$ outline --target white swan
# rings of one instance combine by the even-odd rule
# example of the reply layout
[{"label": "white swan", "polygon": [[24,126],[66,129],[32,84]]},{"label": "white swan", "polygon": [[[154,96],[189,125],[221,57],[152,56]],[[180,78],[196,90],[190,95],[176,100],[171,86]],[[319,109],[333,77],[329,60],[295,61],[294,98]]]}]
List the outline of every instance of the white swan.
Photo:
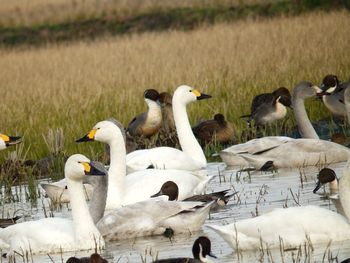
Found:
[{"label": "white swan", "polygon": [[179,201],[196,194],[203,193],[207,184],[211,177],[180,170],[163,170],[149,169],[132,173],[126,176],[126,153],[124,140],[125,136],[124,130],[122,125],[113,119],[108,120],[99,122],[94,127],[89,133],[77,141],[78,142],[95,140],[106,143],[110,146],[110,167],[108,173],[108,189],[106,210],[118,208],[122,205],[126,205],[147,199],[159,190],[164,182],[171,180],[175,182],[179,187]]},{"label": "white swan", "polygon": [[247,250],[260,248],[262,244],[270,248],[280,246],[282,240],[285,248],[294,248],[309,242],[312,244],[334,241],[349,240],[350,232],[350,225],[348,219],[350,219],[350,161],[348,161],[344,169],[344,172],[339,184],[339,192],[342,205],[347,218],[339,214],[324,208],[313,206],[294,207],[282,209],[275,209],[271,212],[257,217],[243,220],[223,226],[208,225],[209,228],[214,229],[234,250]]},{"label": "white swan", "polygon": [[278,136],[266,137],[252,140],[242,144],[232,146],[220,152],[220,156],[227,165],[240,165],[245,166],[248,164],[257,169],[268,169],[272,167],[276,168],[287,167],[298,167],[321,164],[322,163],[334,163],[348,160],[350,157],[350,151],[347,147],[331,142],[319,139],[307,115],[304,104],[304,99],[314,96],[321,90],[308,82],[303,81],[296,86],[293,91],[292,103],[298,127],[303,139],[293,139],[288,137]]},{"label": "white swan", "polygon": [[173,169],[190,170],[192,171],[206,168],[206,164],[207,164],[205,156],[201,147],[193,134],[186,110],[186,105],[194,101],[204,99],[210,98],[211,96],[204,94],[202,94],[198,91],[186,85],[183,85],[178,87],[174,93],[172,103],[174,117],[177,134],[181,145],[182,151],[171,147],[159,147],[151,149],[139,150],[129,153],[126,160],[128,173],[133,171],[144,170],[150,167],[158,169]]},{"label": "white swan", "polygon": [[105,175],[105,172],[97,169],[93,163],[83,155],[77,154],[72,156],[66,161],[65,168],[65,173],[71,198],[71,202],[73,221],[65,218],[46,218],[35,221],[29,221],[10,226],[0,230],[0,240],[7,245],[1,248],[3,252],[7,253],[11,256],[16,252],[23,254],[26,252],[35,254],[38,253],[52,253],[64,251],[71,251],[91,249],[104,246],[104,242],[90,215],[85,199],[82,185],[82,181],[85,175],[91,174],[98,175]]}]

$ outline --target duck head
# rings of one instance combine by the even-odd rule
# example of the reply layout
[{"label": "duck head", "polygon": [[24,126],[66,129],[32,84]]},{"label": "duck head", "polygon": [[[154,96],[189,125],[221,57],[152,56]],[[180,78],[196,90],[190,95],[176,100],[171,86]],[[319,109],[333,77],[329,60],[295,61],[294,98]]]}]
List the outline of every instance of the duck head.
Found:
[{"label": "duck head", "polygon": [[159,192],[151,196],[151,197],[155,197],[163,195],[166,195],[170,198],[167,200],[171,201],[174,201],[178,199],[178,191],[179,193],[178,187],[176,183],[172,181],[166,181],[162,186]]},{"label": "duck head", "polygon": [[329,95],[330,95],[339,91],[340,91],[339,82],[337,76],[330,74],[326,76],[325,76],[320,86],[322,92],[318,94],[318,96]]},{"label": "duck head", "polygon": [[192,249],[193,255],[195,259],[199,259],[202,262],[210,262],[207,258],[206,260],[206,256],[210,256],[214,258],[216,258],[216,256],[212,254],[211,249],[211,244],[210,239],[204,236],[199,236],[201,237],[197,238],[193,245]]},{"label": "duck head", "polygon": [[336,180],[337,180],[337,178],[336,174],[333,169],[328,168],[325,168],[321,169],[317,177],[318,178],[316,186],[314,190],[313,189],[313,193],[315,193],[324,185],[328,183],[330,183]]}]

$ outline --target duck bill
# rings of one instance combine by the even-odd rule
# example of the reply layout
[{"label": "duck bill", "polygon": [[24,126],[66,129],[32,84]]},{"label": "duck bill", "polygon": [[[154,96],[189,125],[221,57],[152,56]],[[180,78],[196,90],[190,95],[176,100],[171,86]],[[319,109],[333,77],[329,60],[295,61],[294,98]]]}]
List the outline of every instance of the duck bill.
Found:
[{"label": "duck bill", "polygon": [[211,95],[206,95],[208,94],[201,93],[201,95],[199,96],[197,96],[197,100],[199,100],[208,99],[212,97]]},{"label": "duck bill", "polygon": [[211,251],[208,255],[213,258],[217,258]]},{"label": "duck bill", "polygon": [[318,181],[316,186],[314,190],[313,191],[314,194],[321,188],[323,184],[319,181]]},{"label": "duck bill", "polygon": [[158,197],[163,195],[162,191],[159,191],[159,192],[151,196],[151,198]]},{"label": "duck bill", "polygon": [[83,163],[85,171],[85,175],[99,176],[103,176],[107,175],[108,172],[107,171],[101,163],[92,161],[89,163]]},{"label": "duck bill", "polygon": [[21,137],[13,136],[9,136],[8,139],[8,141],[5,141],[7,147],[8,146],[15,145],[21,143],[22,141]]},{"label": "duck bill", "polygon": [[320,98],[324,96],[327,96],[332,94],[324,90],[323,90],[320,92],[316,93],[316,96]]}]

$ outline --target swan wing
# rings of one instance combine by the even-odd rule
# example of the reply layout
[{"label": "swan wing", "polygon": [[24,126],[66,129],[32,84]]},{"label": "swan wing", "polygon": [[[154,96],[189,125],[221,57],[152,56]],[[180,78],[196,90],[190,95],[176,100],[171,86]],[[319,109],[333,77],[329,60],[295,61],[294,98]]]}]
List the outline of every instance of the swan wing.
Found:
[{"label": "swan wing", "polygon": [[201,206],[202,202],[181,202],[165,201],[161,198],[156,198],[121,207],[113,211],[101,219],[97,224],[98,229],[105,239],[110,240],[115,240],[135,237],[140,236],[163,234],[166,228],[172,225],[164,226],[161,222],[180,213],[185,211],[192,212],[197,206]]}]

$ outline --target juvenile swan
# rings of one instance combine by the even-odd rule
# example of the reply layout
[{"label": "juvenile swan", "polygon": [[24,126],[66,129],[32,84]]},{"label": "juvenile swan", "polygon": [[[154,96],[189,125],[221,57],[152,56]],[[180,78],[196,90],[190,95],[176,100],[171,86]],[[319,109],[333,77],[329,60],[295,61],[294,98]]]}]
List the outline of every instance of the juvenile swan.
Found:
[{"label": "juvenile swan", "polygon": [[339,190],[340,198],[346,217],[327,209],[315,206],[310,206],[294,207],[282,209],[275,209],[271,212],[257,217],[243,220],[224,226],[217,226],[213,225],[208,227],[214,230],[235,250],[243,250],[258,249],[262,246],[271,248],[280,246],[282,240],[285,248],[294,248],[309,242],[312,244],[321,243],[327,243],[349,239],[350,233],[350,227],[348,219],[350,218],[350,161],[348,161],[344,169],[344,173],[339,183]]},{"label": "juvenile swan", "polygon": [[252,140],[242,144],[232,146],[220,152],[220,156],[227,165],[252,165],[254,168],[263,170],[271,168],[292,167],[299,167],[324,163],[334,163],[348,160],[350,157],[350,151],[347,147],[328,141],[320,140],[308,118],[304,103],[304,99],[315,96],[321,90],[317,87],[308,82],[303,81],[296,86],[293,92],[292,103],[299,131],[304,139],[293,139],[288,137],[278,136],[266,137]]},{"label": "juvenile swan", "polygon": [[34,221],[25,222],[10,226],[4,229],[0,230],[0,241],[7,245],[1,247],[2,251],[11,256],[16,252],[23,254],[23,252],[34,253],[54,253],[64,251],[71,251],[91,249],[104,246],[104,242],[90,215],[83,190],[82,181],[85,175],[105,175],[104,171],[99,170],[94,163],[84,156],[79,154],[75,154],[68,158],[65,165],[65,176],[67,180],[69,192],[71,196],[71,204],[73,220],[62,218],[46,218]]},{"label": "juvenile swan", "polygon": [[186,105],[190,103],[198,100],[210,98],[211,96],[204,94],[202,94],[198,91],[186,85],[183,85],[178,87],[174,93],[172,103],[174,117],[177,134],[181,145],[182,151],[171,147],[160,147],[144,150],[139,150],[129,153],[126,160],[127,164],[128,173],[133,171],[144,170],[150,167],[158,169],[177,169],[194,171],[206,168],[206,164],[207,164],[205,156],[201,147],[197,141],[192,131],[186,111]]},{"label": "juvenile swan", "polygon": [[93,141],[99,141],[108,144],[110,148],[110,165],[108,173],[108,189],[106,210],[114,209],[124,205],[130,204],[148,199],[153,194],[159,190],[164,182],[171,180],[177,183],[179,187],[179,201],[192,195],[202,193],[205,189],[210,177],[180,170],[162,170],[150,169],[139,171],[126,175],[126,153],[124,140],[125,136],[123,127],[120,123],[112,119],[99,122],[94,127],[89,133],[76,142]]}]

